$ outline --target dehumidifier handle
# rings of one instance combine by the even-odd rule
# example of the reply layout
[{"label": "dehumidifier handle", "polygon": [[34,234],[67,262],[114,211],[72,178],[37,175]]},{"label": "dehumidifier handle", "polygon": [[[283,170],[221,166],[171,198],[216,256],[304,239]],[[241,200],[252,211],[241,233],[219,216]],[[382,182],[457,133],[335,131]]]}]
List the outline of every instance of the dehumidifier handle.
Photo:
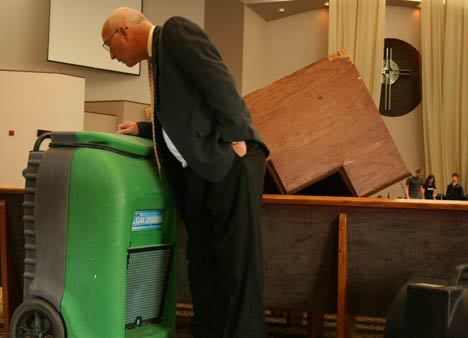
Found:
[{"label": "dehumidifier handle", "polygon": [[33,148],[34,151],[39,151],[41,144],[42,143],[44,139],[51,138],[51,133],[49,132],[50,133],[45,133],[39,136],[36,141]]},{"label": "dehumidifier handle", "polygon": [[468,273],[468,264],[461,264],[456,267],[453,273],[450,285],[454,286],[458,286],[462,280],[464,278],[462,278],[465,273]]}]

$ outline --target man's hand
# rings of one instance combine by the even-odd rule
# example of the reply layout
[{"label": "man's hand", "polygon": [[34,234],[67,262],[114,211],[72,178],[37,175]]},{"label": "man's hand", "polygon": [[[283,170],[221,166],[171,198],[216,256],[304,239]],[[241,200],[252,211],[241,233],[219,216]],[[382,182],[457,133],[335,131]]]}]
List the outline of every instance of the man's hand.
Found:
[{"label": "man's hand", "polygon": [[139,129],[137,123],[134,121],[128,121],[118,125],[117,132],[119,134],[134,135],[138,135],[139,131]]},{"label": "man's hand", "polygon": [[241,158],[245,156],[247,152],[247,146],[245,142],[246,141],[241,141],[237,142],[231,142],[231,146],[234,152]]}]

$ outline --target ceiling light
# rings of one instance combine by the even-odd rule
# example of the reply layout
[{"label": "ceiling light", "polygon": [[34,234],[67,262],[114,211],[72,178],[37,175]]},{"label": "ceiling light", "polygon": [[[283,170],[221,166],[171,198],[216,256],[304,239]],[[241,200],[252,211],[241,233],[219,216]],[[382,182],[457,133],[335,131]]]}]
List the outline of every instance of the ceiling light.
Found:
[{"label": "ceiling light", "polygon": [[329,2],[328,1],[324,3],[324,6],[329,6]]}]

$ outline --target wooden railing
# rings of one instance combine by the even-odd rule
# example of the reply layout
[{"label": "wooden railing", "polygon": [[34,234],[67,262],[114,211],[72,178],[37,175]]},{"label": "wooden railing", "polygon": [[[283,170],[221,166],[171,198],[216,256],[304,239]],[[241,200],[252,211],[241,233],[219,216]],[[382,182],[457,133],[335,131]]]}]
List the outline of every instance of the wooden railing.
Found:
[{"label": "wooden railing", "polygon": [[286,195],[277,195],[265,194],[263,197],[263,202],[267,204],[279,204],[302,205],[330,206],[351,207],[379,208],[392,209],[422,209],[439,210],[462,211],[468,211],[468,201],[431,200],[397,199],[376,198],[358,197],[342,197],[320,196]]}]

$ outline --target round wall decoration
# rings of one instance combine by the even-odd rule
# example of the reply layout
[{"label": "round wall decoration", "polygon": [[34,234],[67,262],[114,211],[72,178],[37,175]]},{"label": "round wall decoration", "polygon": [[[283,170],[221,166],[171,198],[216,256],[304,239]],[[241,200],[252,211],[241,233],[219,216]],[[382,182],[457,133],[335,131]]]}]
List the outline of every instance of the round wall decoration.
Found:
[{"label": "round wall decoration", "polygon": [[418,106],[421,100],[421,86],[420,55],[417,49],[405,41],[391,38],[386,38],[385,42],[383,58],[382,81],[379,110],[382,115],[391,116],[400,116],[408,113]]}]

